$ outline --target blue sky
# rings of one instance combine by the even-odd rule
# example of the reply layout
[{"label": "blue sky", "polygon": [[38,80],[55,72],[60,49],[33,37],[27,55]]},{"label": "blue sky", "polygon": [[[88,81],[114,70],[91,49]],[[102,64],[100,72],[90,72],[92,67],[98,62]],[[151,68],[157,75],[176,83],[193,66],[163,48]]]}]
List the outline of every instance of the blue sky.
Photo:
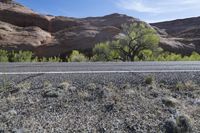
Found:
[{"label": "blue sky", "polygon": [[120,13],[129,15],[140,19],[149,22],[154,22],[170,20],[182,18],[184,18],[196,16],[200,16],[200,0],[15,0],[27,6],[35,11],[45,14],[49,14],[53,15],[62,16],[79,17],[79,18],[83,17],[96,16],[101,16],[113,13]]}]

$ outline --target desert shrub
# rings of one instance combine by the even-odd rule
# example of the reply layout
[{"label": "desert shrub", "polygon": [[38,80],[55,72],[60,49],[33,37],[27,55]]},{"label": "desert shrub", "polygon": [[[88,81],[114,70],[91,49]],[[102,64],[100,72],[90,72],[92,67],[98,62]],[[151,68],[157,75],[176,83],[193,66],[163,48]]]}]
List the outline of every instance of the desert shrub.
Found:
[{"label": "desert shrub", "polygon": [[62,62],[62,59],[58,57],[50,57],[49,59],[48,57],[48,62]]},{"label": "desert shrub", "polygon": [[186,55],[185,60],[192,61],[200,61],[200,55],[198,53],[194,52],[188,57]]},{"label": "desert shrub", "polygon": [[200,55],[198,53],[194,52],[190,55],[188,56],[183,56],[180,54],[170,53],[168,52],[164,52],[159,55],[160,56],[154,57],[154,60],[159,61],[200,61]]},{"label": "desert shrub", "polygon": [[154,80],[153,76],[147,76],[145,79],[145,84],[149,84],[148,85],[152,84]]},{"label": "desert shrub", "polygon": [[0,62],[8,62],[9,60],[8,56],[8,52],[4,50],[0,50]]},{"label": "desert shrub", "polygon": [[177,115],[175,119],[173,118],[166,120],[163,127],[164,127],[164,132],[167,133],[193,133],[192,128],[192,122],[190,118],[186,115]]},{"label": "desert shrub", "polygon": [[13,52],[9,53],[9,60],[12,62],[31,62],[33,58],[33,53],[29,51],[18,51],[20,52],[11,51]]},{"label": "desert shrub", "polygon": [[193,81],[189,80],[190,81],[182,82],[178,82],[176,85],[176,90],[182,91],[187,90],[194,90],[199,88],[199,86],[195,83]]},{"label": "desert shrub", "polygon": [[93,54],[94,56],[92,57],[92,61],[112,61],[116,59],[117,59],[118,55],[118,53],[114,50],[111,49],[109,42],[104,42],[106,43],[100,43],[96,45],[95,46],[93,49]]},{"label": "desert shrub", "polygon": [[87,57],[83,54],[76,50],[72,51],[72,52],[68,59],[69,62],[84,62],[88,61]]}]

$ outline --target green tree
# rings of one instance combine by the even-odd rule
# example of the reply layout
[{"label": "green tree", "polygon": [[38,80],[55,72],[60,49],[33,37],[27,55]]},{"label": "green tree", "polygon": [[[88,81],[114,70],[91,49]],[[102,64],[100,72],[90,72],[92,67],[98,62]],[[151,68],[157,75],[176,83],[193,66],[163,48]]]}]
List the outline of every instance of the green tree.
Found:
[{"label": "green tree", "polygon": [[76,50],[73,50],[69,58],[68,59],[69,62],[84,62],[88,61],[88,60],[85,55]]},{"label": "green tree", "polygon": [[146,50],[150,50],[154,52],[155,52],[158,50],[159,38],[155,30],[150,27],[144,23],[134,23],[129,25],[123,25],[123,36],[117,41],[113,41],[111,44],[111,48],[115,50],[119,55],[119,57],[118,58],[123,61],[135,61],[136,57],[140,58],[139,59],[143,58],[141,51]]}]

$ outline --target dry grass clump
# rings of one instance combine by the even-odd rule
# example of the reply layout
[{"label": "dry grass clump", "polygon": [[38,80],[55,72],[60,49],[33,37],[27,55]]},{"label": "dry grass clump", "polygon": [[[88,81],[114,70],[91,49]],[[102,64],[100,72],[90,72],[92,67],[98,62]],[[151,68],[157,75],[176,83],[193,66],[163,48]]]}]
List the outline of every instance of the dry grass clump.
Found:
[{"label": "dry grass clump", "polygon": [[15,86],[15,88],[17,88],[21,90],[27,90],[31,88],[31,82],[22,82],[24,83],[20,83]]},{"label": "dry grass clump", "polygon": [[65,81],[67,82],[62,82],[62,83],[58,85],[58,88],[65,90],[68,90],[71,84],[70,83],[70,82]]},{"label": "dry grass clump", "polygon": [[176,90],[181,91],[187,91],[199,89],[199,86],[195,83],[193,81],[189,80],[190,81],[182,82],[178,82],[176,85]]}]

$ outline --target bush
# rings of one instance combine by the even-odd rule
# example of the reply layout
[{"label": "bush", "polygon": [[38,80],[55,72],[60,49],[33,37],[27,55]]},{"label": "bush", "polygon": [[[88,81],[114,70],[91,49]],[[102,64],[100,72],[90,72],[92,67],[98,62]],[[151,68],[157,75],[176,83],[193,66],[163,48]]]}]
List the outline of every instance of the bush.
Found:
[{"label": "bush", "polygon": [[48,57],[48,62],[63,62],[61,61],[63,60],[58,57],[50,57],[49,59]]},{"label": "bush", "polygon": [[9,60],[8,56],[8,52],[4,50],[0,50],[0,62],[8,62]]},{"label": "bush", "polygon": [[88,61],[87,57],[83,54],[76,50],[72,51],[72,53],[68,59],[69,62],[84,62]]},{"label": "bush", "polygon": [[94,56],[92,57],[92,61],[111,61],[115,60],[118,56],[118,55],[113,49],[112,51],[108,42],[105,43],[100,43],[96,45],[95,46],[93,49],[93,54]]},{"label": "bush", "polygon": [[184,115],[179,115],[174,119],[170,119],[166,120],[163,127],[164,127],[164,132],[167,133],[193,133],[192,128],[192,122],[190,118],[188,116]]},{"label": "bush", "polygon": [[154,79],[153,80],[153,76],[148,76],[147,78],[146,76],[145,83],[149,85],[152,84]]},{"label": "bush", "polygon": [[29,51],[22,51],[16,52],[12,51],[9,56],[10,56],[10,61],[13,62],[31,62],[33,58],[33,53]]}]

